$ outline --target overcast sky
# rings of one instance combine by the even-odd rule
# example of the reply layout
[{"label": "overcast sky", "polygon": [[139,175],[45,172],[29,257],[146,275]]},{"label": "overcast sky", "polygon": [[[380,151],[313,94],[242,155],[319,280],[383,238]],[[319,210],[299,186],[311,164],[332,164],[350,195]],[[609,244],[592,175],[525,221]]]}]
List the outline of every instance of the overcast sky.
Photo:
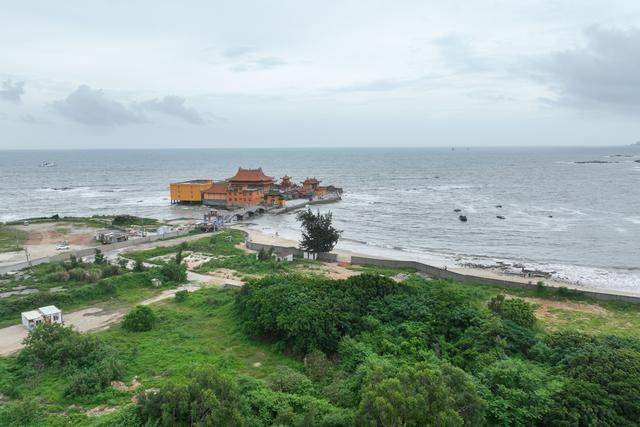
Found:
[{"label": "overcast sky", "polygon": [[342,146],[626,145],[640,140],[640,0],[568,0],[328,1],[133,1],[22,1],[3,2],[0,18],[0,149],[47,148],[287,147]]}]

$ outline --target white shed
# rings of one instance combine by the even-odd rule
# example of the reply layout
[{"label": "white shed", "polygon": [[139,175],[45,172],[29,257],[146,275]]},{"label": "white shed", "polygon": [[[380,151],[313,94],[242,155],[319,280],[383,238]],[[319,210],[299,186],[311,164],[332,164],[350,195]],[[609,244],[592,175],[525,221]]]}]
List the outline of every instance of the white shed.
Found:
[{"label": "white shed", "polygon": [[38,325],[43,322],[42,314],[37,310],[31,310],[33,311],[22,312],[22,324],[30,331]]},{"label": "white shed", "polygon": [[50,305],[34,310],[22,313],[22,324],[30,331],[34,329],[38,325],[44,323],[64,323],[62,312],[56,306]]},{"label": "white shed", "polygon": [[309,252],[305,251],[303,257],[307,260],[316,260],[318,256],[318,254],[313,252]]}]

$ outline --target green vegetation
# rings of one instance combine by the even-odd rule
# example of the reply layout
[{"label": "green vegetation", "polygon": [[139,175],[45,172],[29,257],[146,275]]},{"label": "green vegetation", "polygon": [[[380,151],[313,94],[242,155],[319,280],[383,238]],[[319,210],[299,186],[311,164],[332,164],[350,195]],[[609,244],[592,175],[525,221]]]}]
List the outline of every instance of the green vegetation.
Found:
[{"label": "green vegetation", "polygon": [[[252,281],[239,291],[208,288],[188,294],[188,298],[165,301],[154,309],[155,321],[153,329],[132,334],[117,328],[98,334],[98,340],[116,359],[113,375],[129,384],[135,375],[143,384],[136,390],[115,390],[99,378],[85,381],[90,387],[73,393],[74,375],[67,375],[66,351],[40,352],[59,362],[33,364],[24,356],[0,360],[0,392],[9,398],[0,408],[0,424],[5,425],[195,425],[290,425],[634,425],[640,414],[640,340],[606,335],[593,336],[572,331],[546,332],[537,324],[524,327],[488,308],[488,302],[499,293],[492,287],[481,288],[441,281],[428,281],[413,275],[403,284],[377,275],[365,274],[344,280],[298,275],[269,276]],[[99,405],[115,408],[115,412],[93,418],[84,412]],[[138,404],[130,403],[135,394]]]},{"label": "green vegetation", "polygon": [[153,327],[156,321],[156,317],[152,309],[147,306],[139,305],[131,310],[124,318],[122,322],[122,328],[130,332],[141,332],[150,331]]},{"label": "green vegetation", "polygon": [[492,298],[488,305],[489,309],[500,316],[504,319],[512,321],[521,326],[527,327],[531,327],[535,324],[536,319],[533,306],[522,299],[519,298],[505,299],[505,295],[499,293],[496,297]]},{"label": "green vegetation", "polygon": [[6,277],[0,280],[0,292],[7,293],[5,297],[0,299],[0,326],[19,323],[21,312],[48,305],[55,305],[66,311],[102,301],[127,304],[150,296],[158,291],[152,286],[152,278],[159,278],[165,286],[170,287],[183,282],[187,276],[183,266],[173,266],[158,268],[143,272],[131,272],[117,265],[109,264],[97,257],[98,263],[84,263],[72,256],[68,262],[54,262],[37,265],[28,270],[24,270],[14,277]]},{"label": "green vegetation", "polygon": [[205,273],[221,268],[234,270],[244,274],[255,275],[290,272],[307,263],[305,261],[299,260],[292,262],[279,262],[270,256],[257,257],[255,254],[249,253],[236,246],[244,241],[246,234],[242,231],[234,229],[227,229],[221,232],[196,240],[175,245],[158,247],[148,250],[127,253],[123,255],[138,262],[145,262],[163,266],[171,263],[174,254],[182,260],[187,252],[195,252],[211,256],[212,258],[195,269],[196,272]]},{"label": "green vegetation", "polygon": [[189,296],[189,292],[186,290],[177,291],[174,297],[175,298],[175,302],[182,302],[186,301]]},{"label": "green vegetation", "polygon": [[271,277],[249,283],[241,291],[235,304],[247,334],[272,340],[300,356],[319,350],[341,362],[319,384],[331,402],[353,410],[359,425],[633,425],[640,417],[640,340],[612,336],[598,337],[570,332],[548,334],[533,327],[531,306],[522,300],[497,298],[489,304],[500,316],[482,307],[467,289],[444,282],[428,282],[415,278],[400,284],[380,276],[363,275],[340,281],[295,276]]},{"label": "green vegetation", "polygon": [[[268,257],[257,257],[235,247],[245,237],[241,231],[228,230],[192,242],[128,254],[140,265],[149,261],[159,266],[141,273],[120,271],[107,278],[95,278],[90,271],[121,267],[72,261],[56,267],[35,267],[31,279],[53,273],[85,282],[92,287],[106,281],[125,281],[148,293],[151,279],[173,280],[186,274],[182,261],[189,251],[213,256],[199,271],[232,266],[250,278],[240,291],[209,288],[190,293],[183,291],[151,308],[138,306],[124,318],[122,326],[91,336],[68,333],[65,328],[30,335],[30,345],[16,358],[0,358],[0,425],[91,425],[114,426],[159,425],[296,425],[341,426],[428,425],[636,425],[640,415],[640,311],[638,306],[616,302],[596,303],[578,293],[541,287],[537,291],[512,290],[428,280],[406,271],[368,267],[354,269],[364,273],[341,281],[299,273],[302,262],[279,263]],[[92,416],[88,409],[106,407],[106,415]],[[390,278],[401,272],[409,277],[401,284]],[[113,379],[122,380],[121,386],[110,386]]]},{"label": "green vegetation", "polygon": [[302,239],[300,245],[306,251],[317,253],[329,252],[334,248],[338,241],[342,232],[333,227],[332,222],[332,213],[321,214],[318,210],[315,215],[308,207],[306,211],[302,211],[297,214],[297,219],[301,222],[302,230]]},{"label": "green vegetation", "polygon": [[147,227],[156,227],[162,224],[160,221],[154,218],[148,218],[140,217],[129,215],[116,215],[111,220],[111,225],[118,227],[144,226]]},{"label": "green vegetation", "polygon": [[16,227],[8,227],[0,224],[0,253],[5,252],[9,252],[18,251],[22,249],[22,245],[27,238],[27,234],[25,231],[21,230]]},{"label": "green vegetation", "polygon": [[69,328],[59,324],[44,324],[35,328],[29,335],[25,341],[25,348],[20,352],[17,363],[18,368],[14,373],[18,379],[23,380],[32,375],[35,371],[48,369],[70,378],[69,382],[63,393],[68,396],[85,396],[99,392],[109,386],[111,381],[120,377],[122,373],[122,367],[117,352],[113,348],[106,345],[97,337],[76,332]]}]

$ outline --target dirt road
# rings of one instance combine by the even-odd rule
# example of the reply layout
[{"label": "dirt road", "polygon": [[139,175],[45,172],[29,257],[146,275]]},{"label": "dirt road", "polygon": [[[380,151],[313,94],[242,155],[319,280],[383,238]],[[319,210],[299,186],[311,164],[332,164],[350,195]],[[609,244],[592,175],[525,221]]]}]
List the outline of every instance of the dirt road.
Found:
[{"label": "dirt road", "polygon": [[[81,332],[93,332],[103,330],[120,321],[128,310],[124,308],[120,309],[107,309],[99,307],[89,307],[84,309],[69,313],[62,313],[66,324]],[[148,305],[171,298],[179,291],[184,290],[191,292],[207,286],[219,286],[226,285],[229,281],[219,277],[188,272],[188,283],[173,289],[168,289],[153,297],[139,302],[140,305]],[[23,346],[22,341],[29,335],[24,325],[15,325],[0,329],[0,356],[8,356],[20,350]]]}]

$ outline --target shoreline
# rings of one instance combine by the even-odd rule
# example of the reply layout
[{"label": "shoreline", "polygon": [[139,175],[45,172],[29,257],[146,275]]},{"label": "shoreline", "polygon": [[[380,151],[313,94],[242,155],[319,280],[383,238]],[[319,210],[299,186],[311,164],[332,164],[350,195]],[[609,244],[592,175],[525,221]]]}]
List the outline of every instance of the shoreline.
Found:
[{"label": "shoreline", "polygon": [[[632,292],[583,284],[575,283],[554,278],[536,277],[524,277],[518,274],[511,274],[494,267],[479,267],[460,265],[447,266],[446,270],[454,273],[486,279],[516,282],[524,285],[535,284],[542,281],[545,286],[559,288],[563,287],[574,290],[597,293],[636,297],[640,296],[640,292]],[[255,243],[277,246],[298,247],[298,241],[281,236],[276,233],[268,233],[252,227],[256,223],[240,223],[229,227],[245,231],[248,235],[248,239]],[[377,258],[387,260],[393,260],[397,259],[370,253],[340,249],[335,249],[331,252],[338,255],[338,261],[350,262],[352,256]],[[445,267],[418,261],[437,268]]]}]

